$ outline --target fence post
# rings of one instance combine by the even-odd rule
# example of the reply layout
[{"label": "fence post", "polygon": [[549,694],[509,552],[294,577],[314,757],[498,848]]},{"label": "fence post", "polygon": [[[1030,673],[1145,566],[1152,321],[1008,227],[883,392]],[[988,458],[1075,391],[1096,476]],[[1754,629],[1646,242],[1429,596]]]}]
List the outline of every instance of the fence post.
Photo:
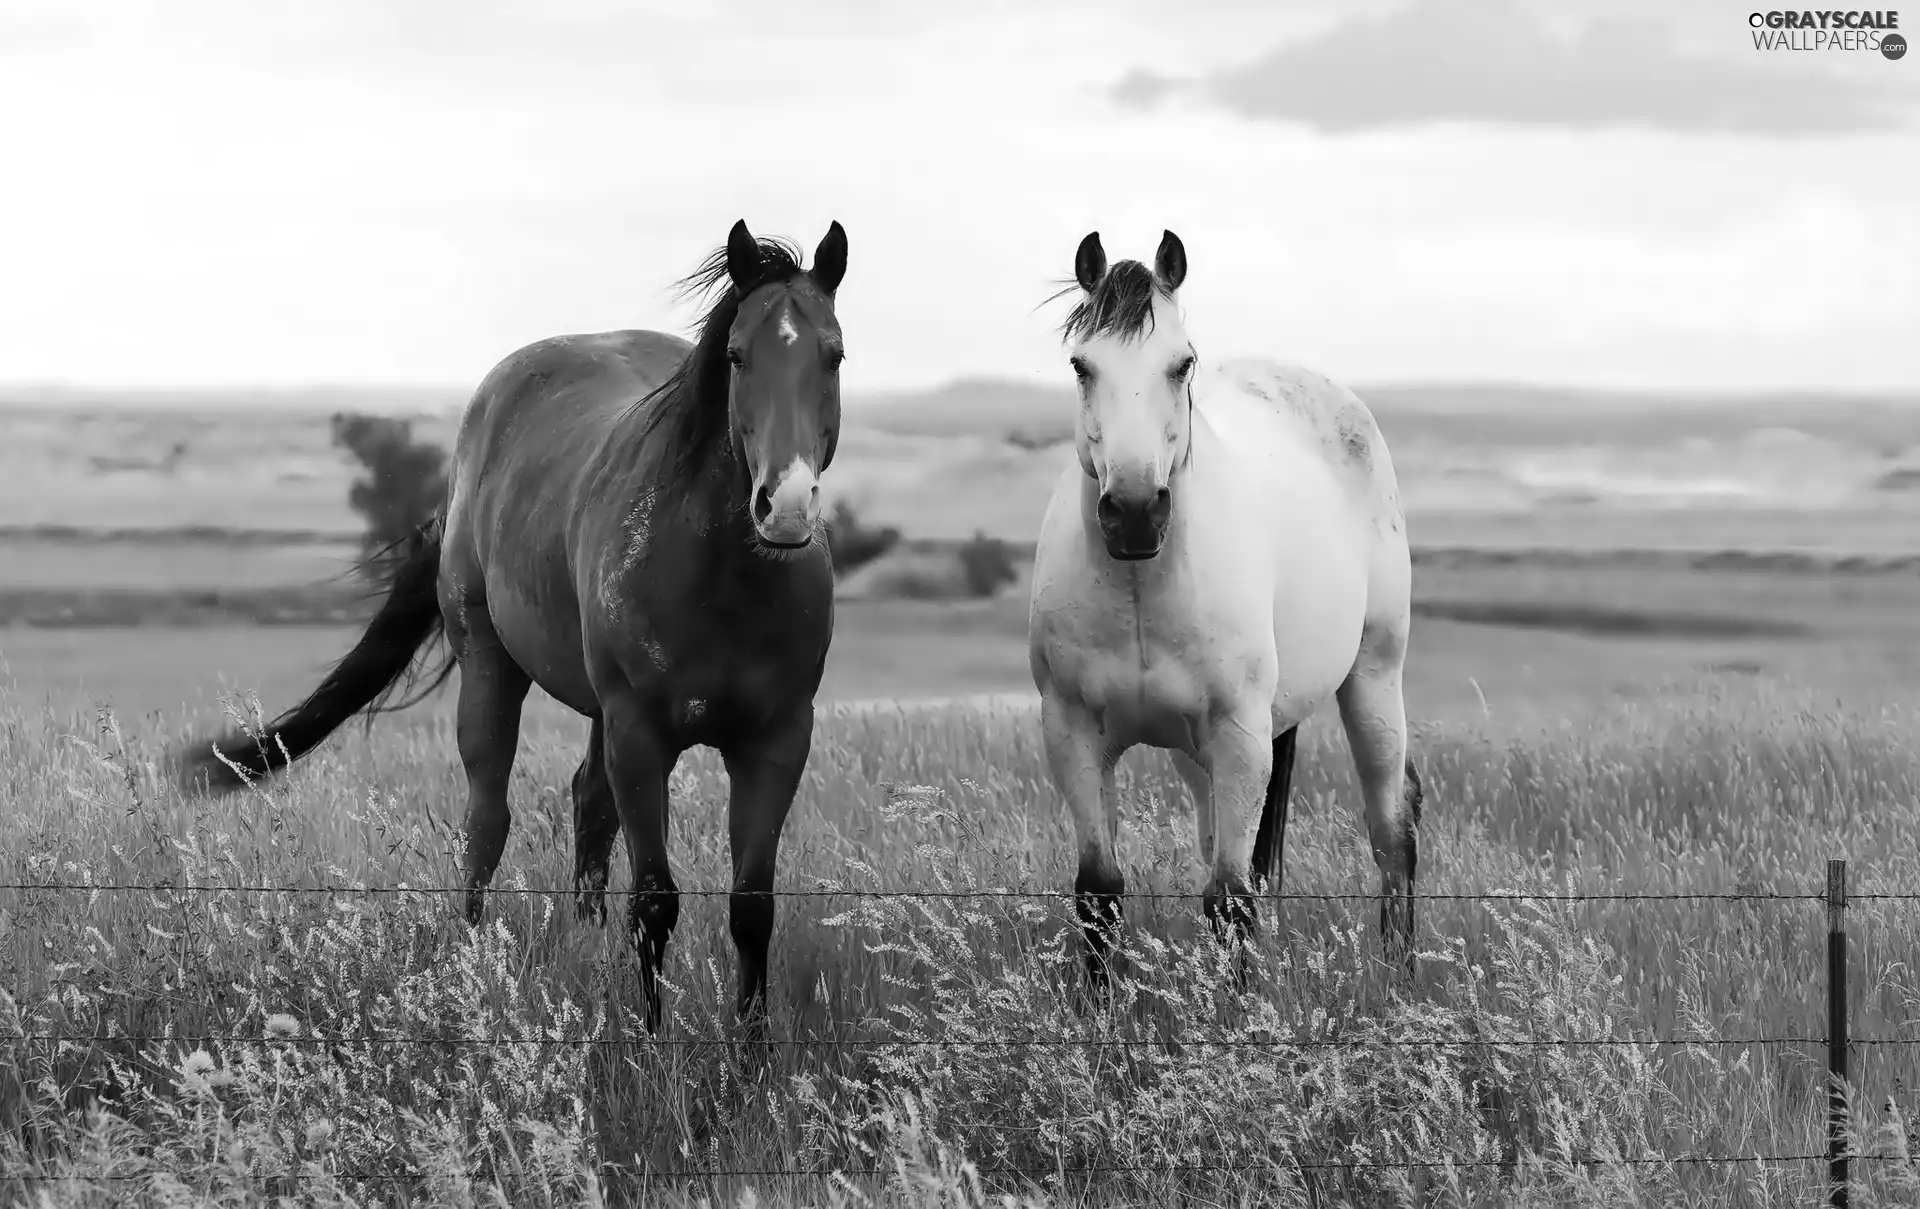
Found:
[{"label": "fence post", "polygon": [[1847,1209],[1850,1201],[1850,1166],[1846,1085],[1848,1078],[1849,1037],[1847,995],[1847,940],[1845,928],[1846,884],[1846,860],[1829,860],[1827,867],[1828,965],[1828,1058],[1830,1078],[1829,1099],[1829,1161],[1830,1205],[1837,1209]]}]

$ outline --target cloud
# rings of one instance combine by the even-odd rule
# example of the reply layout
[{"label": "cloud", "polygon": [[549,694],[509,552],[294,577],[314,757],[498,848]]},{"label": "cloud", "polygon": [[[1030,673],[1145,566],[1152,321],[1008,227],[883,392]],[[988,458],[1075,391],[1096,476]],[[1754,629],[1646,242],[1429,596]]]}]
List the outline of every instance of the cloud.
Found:
[{"label": "cloud", "polygon": [[[1633,128],[1748,135],[1811,135],[1895,129],[1907,124],[1914,99],[1879,55],[1864,51],[1823,53],[1820,68],[1809,69],[1801,53],[1752,50],[1744,14],[1728,12],[1726,43],[1740,48],[1739,57],[1688,53],[1675,45],[1673,28],[1659,20],[1603,14],[1569,36],[1556,36],[1512,2],[1431,0],[1388,14],[1371,15],[1285,43],[1252,62],[1187,83],[1206,100],[1246,117],[1297,122],[1329,134],[1457,122],[1580,129]],[[1148,107],[1183,83],[1136,69],[1112,88],[1111,97],[1125,106]]]},{"label": "cloud", "polygon": [[1179,88],[1179,83],[1172,79],[1158,75],[1143,68],[1134,68],[1113,85],[1111,95],[1122,104],[1132,107],[1151,108],[1163,97]]}]

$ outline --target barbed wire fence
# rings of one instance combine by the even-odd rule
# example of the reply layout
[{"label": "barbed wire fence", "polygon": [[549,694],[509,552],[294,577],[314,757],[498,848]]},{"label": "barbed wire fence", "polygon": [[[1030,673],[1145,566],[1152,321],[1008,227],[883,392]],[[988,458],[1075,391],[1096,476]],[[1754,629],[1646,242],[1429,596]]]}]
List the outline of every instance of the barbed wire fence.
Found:
[{"label": "barbed wire fence", "polygon": [[[1343,1047],[1445,1049],[1569,1049],[1607,1047],[1749,1048],[1763,1046],[1826,1046],[1828,1146],[1824,1152],[1768,1154],[1668,1154],[1555,1158],[1563,1166],[1698,1167],[1827,1163],[1828,1205],[1844,1209],[1850,1204],[1853,1163],[1913,1163],[1907,1153],[1854,1153],[1847,1088],[1854,1050],[1920,1046],[1920,1037],[1852,1036],[1850,1025],[1847,907],[1862,903],[1920,903],[1920,893],[1885,892],[1848,895],[1845,860],[1829,860],[1825,893],[1709,892],[1499,892],[1418,894],[1419,902],[1492,903],[1821,903],[1825,908],[1827,927],[1825,1035],[1621,1037],[1292,1038],[1178,1037],[1172,1041],[1198,1049],[1296,1051]],[[462,1034],[300,1035],[271,1032],[206,1037],[208,1043],[291,1047],[565,1047],[674,1049],[739,1045],[734,1037],[475,1036]],[[1516,1158],[1395,1160],[983,1166],[974,1169],[981,1177],[1022,1176],[1237,1174],[1284,1170],[1305,1174],[1515,1168]],[[49,880],[0,883],[0,893],[83,895],[128,893],[422,897],[467,895],[469,887],[350,884],[281,885],[209,882],[65,882]],[[1168,1039],[1082,1037],[898,1038],[760,1037],[751,1044],[774,1048],[878,1050],[937,1048],[1128,1048],[1168,1044]],[[1074,891],[989,889],[877,890],[824,885],[818,888],[758,891],[676,889],[682,898],[1072,901]],[[650,1182],[885,1177],[895,1169],[876,1166],[826,1168],[781,1167],[622,1171],[620,1178]],[[6,1039],[21,1045],[152,1045],[185,1043],[173,1033],[22,1033]],[[408,1184],[420,1181],[419,1173],[350,1169],[324,1175],[335,1182]],[[1259,895],[1262,902],[1378,902],[1376,894],[1287,892]],[[574,897],[578,889],[497,885],[486,889],[488,897]],[[0,1169],[0,1184],[61,1182],[70,1176]],[[1127,900],[1198,901],[1199,892],[1128,892]],[[609,887],[599,892],[611,900],[657,892]],[[149,1179],[149,1173],[85,1177],[91,1179]]]}]

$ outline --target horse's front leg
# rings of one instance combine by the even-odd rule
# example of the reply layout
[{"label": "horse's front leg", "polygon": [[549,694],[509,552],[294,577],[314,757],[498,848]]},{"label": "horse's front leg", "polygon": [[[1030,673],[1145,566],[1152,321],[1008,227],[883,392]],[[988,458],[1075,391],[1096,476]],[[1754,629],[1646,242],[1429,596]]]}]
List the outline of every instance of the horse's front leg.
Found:
[{"label": "horse's front leg", "polygon": [[632,893],[628,924],[640,952],[645,1019],[649,1033],[658,1031],[663,1010],[658,982],[668,943],[679,915],[678,893],[667,856],[669,806],[668,779],[678,755],[648,718],[636,694],[627,689],[602,701],[607,778],[627,840],[632,872]]},{"label": "horse's front leg", "polygon": [[1203,893],[1204,912],[1218,931],[1246,937],[1258,927],[1251,885],[1251,858],[1274,760],[1271,713],[1263,701],[1258,709],[1241,709],[1223,719],[1207,738],[1200,760],[1207,772],[1215,828],[1210,877]]},{"label": "horse's front leg", "polygon": [[1104,991],[1108,976],[1108,954],[1121,921],[1121,898],[1126,887],[1117,857],[1117,820],[1113,810],[1115,753],[1111,749],[1097,719],[1083,707],[1067,703],[1051,692],[1044,697],[1042,712],[1043,734],[1053,780],[1072,813],[1079,851],[1075,885],[1077,914],[1089,948],[1086,959],[1089,982],[1096,994]]},{"label": "horse's front leg", "polygon": [[775,917],[774,886],[778,848],[782,830],[809,756],[814,711],[810,701],[751,739],[728,747],[722,754],[730,779],[729,832],[734,877],[730,897],[730,922],[739,964],[738,1016],[753,1032],[765,1031],[768,950]]}]

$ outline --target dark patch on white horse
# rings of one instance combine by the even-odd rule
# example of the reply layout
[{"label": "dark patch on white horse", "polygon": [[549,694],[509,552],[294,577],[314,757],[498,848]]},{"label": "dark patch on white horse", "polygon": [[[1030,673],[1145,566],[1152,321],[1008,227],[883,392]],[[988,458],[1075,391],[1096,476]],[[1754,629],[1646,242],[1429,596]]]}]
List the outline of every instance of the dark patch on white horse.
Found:
[{"label": "dark patch on white horse", "polygon": [[1364,418],[1351,403],[1344,403],[1335,418],[1335,424],[1344,454],[1348,461],[1362,468],[1370,467],[1372,446],[1371,436]]},{"label": "dark patch on white horse", "polygon": [[1274,392],[1270,389],[1267,381],[1256,375],[1243,375],[1242,385],[1245,390],[1266,402],[1271,403],[1276,401]]},{"label": "dark patch on white horse", "polygon": [[1333,455],[1363,471],[1372,467],[1373,427],[1361,405],[1351,398],[1341,398],[1329,408],[1310,384],[1331,388],[1332,384],[1322,377],[1312,384],[1303,380],[1304,371],[1293,370],[1273,373],[1247,372],[1240,375],[1239,385],[1247,392],[1270,404],[1285,406],[1308,423]]}]

